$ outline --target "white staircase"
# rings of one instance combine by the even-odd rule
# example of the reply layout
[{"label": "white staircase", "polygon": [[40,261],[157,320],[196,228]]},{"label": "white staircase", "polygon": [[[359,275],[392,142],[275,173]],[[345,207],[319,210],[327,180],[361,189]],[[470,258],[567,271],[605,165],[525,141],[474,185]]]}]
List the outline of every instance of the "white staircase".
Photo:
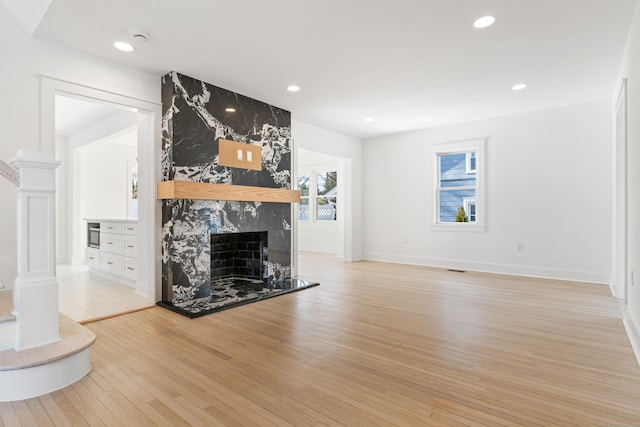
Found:
[{"label": "white staircase", "polygon": [[[12,311],[13,307],[12,294],[9,290],[0,290],[0,351],[14,348],[16,344],[16,318]],[[19,187],[19,173],[14,167],[0,159],[0,177],[4,178],[15,186]]]},{"label": "white staircase", "polygon": [[17,195],[17,275],[12,292],[0,291],[0,402],[29,399],[59,389],[79,380],[91,370],[89,350],[96,337],[91,331],[59,313],[58,308],[58,285],[55,269],[55,230],[54,226],[55,198],[55,170],[59,163],[39,151],[22,151],[10,164],[0,161],[0,175],[18,186]]},{"label": "white staircase", "polygon": [[15,315],[11,312],[12,300],[11,291],[0,291],[0,351],[14,348],[16,344],[16,326]]}]

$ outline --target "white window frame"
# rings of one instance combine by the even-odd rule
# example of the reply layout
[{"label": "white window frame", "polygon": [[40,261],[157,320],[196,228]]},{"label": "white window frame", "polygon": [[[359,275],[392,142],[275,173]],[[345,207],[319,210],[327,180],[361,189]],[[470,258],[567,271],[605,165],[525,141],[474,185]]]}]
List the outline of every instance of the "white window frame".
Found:
[{"label": "white window frame", "polygon": [[[481,232],[486,231],[486,211],[485,188],[485,151],[486,139],[473,140],[436,145],[431,148],[434,170],[433,193],[433,202],[432,217],[430,223],[430,229],[434,231],[458,231]],[[476,183],[475,187],[476,193],[475,201],[476,205],[476,222],[439,222],[439,208],[440,204],[439,197],[439,193],[440,165],[439,158],[443,155],[464,153],[471,151],[476,151]]]}]

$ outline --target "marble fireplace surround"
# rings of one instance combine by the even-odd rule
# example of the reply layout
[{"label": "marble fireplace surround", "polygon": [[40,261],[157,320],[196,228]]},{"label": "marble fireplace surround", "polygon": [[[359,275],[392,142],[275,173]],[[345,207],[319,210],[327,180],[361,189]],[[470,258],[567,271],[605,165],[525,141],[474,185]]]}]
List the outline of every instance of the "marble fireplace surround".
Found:
[{"label": "marble fireplace surround", "polygon": [[[179,303],[158,302],[159,305],[191,318],[196,318],[201,316],[320,285],[319,283],[295,278],[268,279],[267,260],[268,256],[267,231],[254,232],[210,233],[211,283],[209,296],[193,299]],[[293,204],[300,201],[300,192],[295,190],[224,184],[217,184],[181,181],[165,181],[157,183],[157,199],[162,200],[187,200],[265,202]],[[264,252],[260,261],[263,265],[258,274],[261,278],[246,274],[234,274],[215,277],[216,256],[214,249],[215,236],[236,236],[249,234],[256,235],[261,234],[264,241]]]},{"label": "marble fireplace surround", "polygon": [[[237,185],[204,183],[183,181],[163,181],[157,183],[157,200],[175,199],[225,201],[267,202],[284,203],[296,203],[300,201],[300,192],[296,190]],[[212,265],[216,258],[214,248],[215,236],[257,234],[264,233],[265,261],[268,248],[266,236],[269,232],[263,230],[250,232],[223,232],[219,233],[215,231],[210,234],[209,241],[211,245],[210,253]],[[211,281],[217,279],[212,271]]]},{"label": "marble fireplace surround", "polygon": [[[226,294],[225,303],[247,301],[249,296],[262,297],[274,294],[268,289],[257,289],[257,285],[267,285],[281,292],[291,288],[292,278],[292,204],[300,200],[299,193],[292,189],[292,170],[293,140],[291,134],[291,112],[176,72],[170,72],[161,78],[162,90],[162,135],[161,182],[157,184],[157,194],[162,203],[162,302],[172,307],[193,313],[210,311],[216,305],[221,294]],[[237,289],[211,280],[211,233],[257,232],[268,231],[268,254],[263,281]]]}]

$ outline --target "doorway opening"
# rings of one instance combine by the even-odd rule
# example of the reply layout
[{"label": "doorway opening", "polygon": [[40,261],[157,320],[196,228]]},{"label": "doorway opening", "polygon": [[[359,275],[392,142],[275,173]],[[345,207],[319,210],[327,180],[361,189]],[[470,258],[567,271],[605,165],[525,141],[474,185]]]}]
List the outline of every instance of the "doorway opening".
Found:
[{"label": "doorway opening", "polygon": [[627,80],[623,79],[620,87],[618,96],[615,106],[615,131],[616,157],[615,172],[616,187],[615,198],[614,245],[613,249],[614,281],[612,288],[613,295],[627,303],[628,293],[628,284],[631,280],[628,264],[628,181],[627,176],[628,170],[627,149],[627,109],[626,96]]},{"label": "doorway opening", "polygon": [[297,250],[304,252],[317,252],[333,254],[340,257],[345,257],[345,228],[346,218],[350,217],[345,189],[350,178],[343,158],[306,149],[298,148],[297,153],[296,178],[297,182],[297,188],[301,193],[301,203],[297,204],[294,212],[297,222]]},{"label": "doorway opening", "polygon": [[[84,314],[65,313],[64,305],[59,303],[60,311],[75,320],[84,321],[135,309],[123,305],[124,297],[115,297],[121,304],[112,304],[111,312],[95,311],[96,306],[102,309],[108,306],[106,294],[98,290],[105,285],[115,286],[137,300],[136,304],[150,306],[158,300],[161,289],[156,283],[160,264],[159,251],[157,247],[158,235],[154,226],[159,223],[160,212],[159,204],[155,199],[155,185],[160,176],[160,155],[159,151],[161,107],[157,104],[67,82],[41,76],[41,131],[40,150],[61,161],[57,176],[56,231],[56,253],[59,266],[57,273],[61,298],[67,296],[64,287],[66,281],[74,281],[79,298],[84,298],[87,308],[90,304],[94,310]],[[137,208],[137,226],[138,252],[138,278],[127,287],[88,272],[84,260],[83,249],[87,243],[85,215],[107,220],[116,216],[133,220]],[[65,107],[73,104],[85,117],[85,123],[72,130],[60,131]],[[91,197],[91,186],[112,184],[111,190],[100,189],[104,196],[109,190],[114,198],[111,202],[100,205],[100,198]],[[98,211],[89,211],[81,204],[87,197]],[[108,166],[107,156],[120,161],[118,166]],[[82,176],[82,165],[85,160],[87,164],[88,175]],[[118,176],[108,175],[109,169],[119,169]],[[129,187],[134,176],[137,180],[135,189]],[[137,204],[129,199],[137,192]]]},{"label": "doorway opening", "polygon": [[134,288],[115,280],[97,275],[95,271],[100,271],[100,250],[88,252],[87,221],[101,219],[123,219],[138,220],[137,195],[132,184],[137,184],[137,113],[108,104],[56,94],[55,103],[56,159],[62,163],[56,171],[57,179],[56,208],[57,212],[56,243],[57,274],[59,286],[59,308],[62,313],[79,322],[137,309],[149,305],[148,299],[136,294]]}]

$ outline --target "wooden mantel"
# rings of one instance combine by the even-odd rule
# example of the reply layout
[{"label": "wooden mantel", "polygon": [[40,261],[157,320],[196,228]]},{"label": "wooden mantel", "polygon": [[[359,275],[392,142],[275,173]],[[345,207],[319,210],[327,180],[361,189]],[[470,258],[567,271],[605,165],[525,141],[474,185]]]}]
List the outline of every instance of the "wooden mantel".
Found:
[{"label": "wooden mantel", "polygon": [[204,200],[244,201],[251,202],[256,201],[263,202],[286,203],[300,203],[300,192],[296,190],[224,184],[217,184],[183,181],[163,181],[157,183],[157,199],[181,199]]}]

